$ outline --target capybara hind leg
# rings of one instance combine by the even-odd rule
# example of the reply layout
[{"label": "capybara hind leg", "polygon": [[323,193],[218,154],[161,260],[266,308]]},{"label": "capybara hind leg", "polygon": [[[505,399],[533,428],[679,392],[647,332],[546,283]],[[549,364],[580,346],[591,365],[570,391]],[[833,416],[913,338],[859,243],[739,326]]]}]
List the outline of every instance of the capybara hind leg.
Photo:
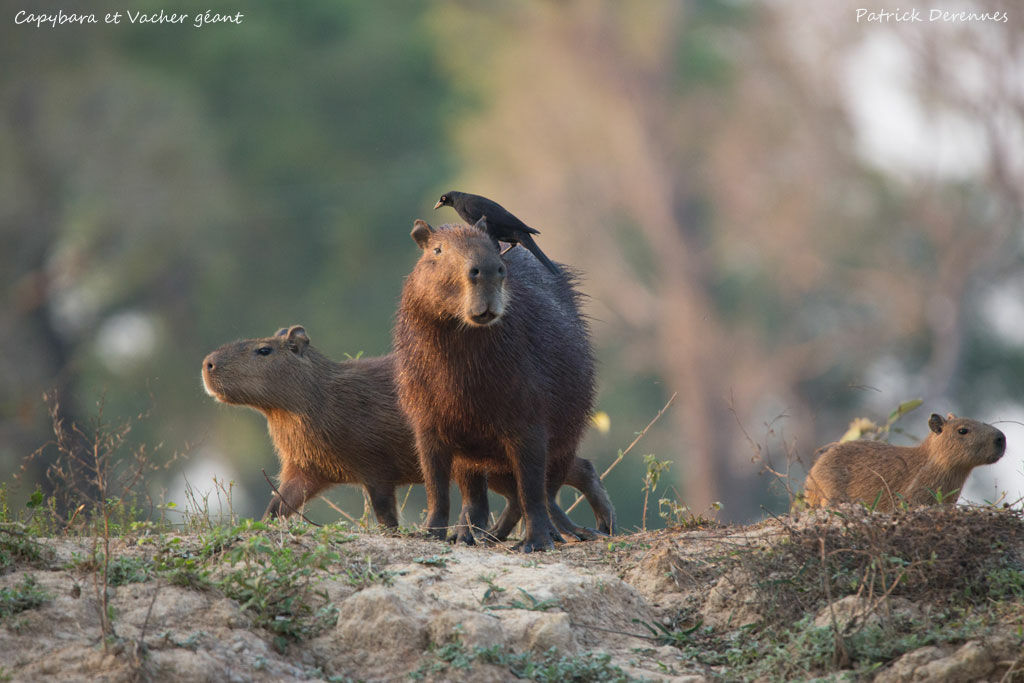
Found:
[{"label": "capybara hind leg", "polygon": [[505,541],[521,519],[522,513],[519,504],[515,479],[509,474],[500,474],[490,473],[488,477],[488,487],[506,499],[506,506],[494,524],[488,529],[487,534],[498,541]]},{"label": "capybara hind leg", "polygon": [[378,524],[390,528],[396,528],[398,524],[397,505],[394,487],[389,485],[366,485],[366,490]]},{"label": "capybara hind leg", "polygon": [[593,540],[599,537],[599,533],[595,530],[577,525],[570,519],[557,503],[554,495],[550,495],[548,502],[548,509],[555,526],[561,534],[563,538],[568,537],[569,540]]},{"label": "capybara hind leg", "polygon": [[574,487],[583,494],[593,511],[599,532],[609,535],[614,534],[616,523],[616,513],[605,488],[590,461],[579,457],[575,457],[564,484]]},{"label": "capybara hind leg", "polygon": [[489,514],[489,503],[487,497],[487,475],[481,472],[460,472],[457,477],[462,499],[462,505],[454,536],[450,540],[456,543],[464,543],[468,545],[474,545],[478,537],[486,533]]},{"label": "capybara hind leg", "polygon": [[276,493],[272,494],[271,500],[264,514],[264,519],[279,517],[287,517],[300,511],[304,503],[324,489],[326,486],[300,474],[287,479],[278,488],[281,497]]}]

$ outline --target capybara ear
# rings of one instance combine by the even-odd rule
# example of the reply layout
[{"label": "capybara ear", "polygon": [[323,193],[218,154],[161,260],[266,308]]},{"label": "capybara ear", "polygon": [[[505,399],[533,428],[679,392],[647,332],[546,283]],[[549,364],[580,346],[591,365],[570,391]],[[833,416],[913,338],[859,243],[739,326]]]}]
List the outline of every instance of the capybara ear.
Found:
[{"label": "capybara ear", "polygon": [[412,238],[414,239],[421,249],[426,249],[430,236],[435,230],[425,221],[421,219],[416,219],[411,233]]},{"label": "capybara ear", "polygon": [[473,225],[473,227],[483,232],[487,233],[487,221],[486,216],[481,216],[479,220]]},{"label": "capybara ear", "polygon": [[300,325],[294,325],[287,330],[287,338],[291,350],[301,356],[309,344],[309,338],[304,328]]},{"label": "capybara ear", "polygon": [[273,336],[277,337],[278,336],[286,336],[289,328],[280,328]]},{"label": "capybara ear", "polygon": [[956,419],[956,416],[951,412],[947,414],[947,421],[950,420]]},{"label": "capybara ear", "polygon": [[940,415],[932,413],[928,420],[929,427],[933,433],[938,434],[942,432],[943,425],[945,424],[945,421]]}]

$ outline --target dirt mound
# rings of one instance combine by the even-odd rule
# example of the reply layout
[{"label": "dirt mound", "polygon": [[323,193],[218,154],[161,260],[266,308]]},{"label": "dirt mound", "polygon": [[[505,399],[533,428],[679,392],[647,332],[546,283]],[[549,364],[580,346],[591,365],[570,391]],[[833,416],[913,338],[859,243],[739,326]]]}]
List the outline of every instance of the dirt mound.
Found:
[{"label": "dirt mound", "polygon": [[[356,533],[344,527],[251,523],[198,535],[154,534],[115,539],[107,563],[94,539],[25,539],[13,527],[0,531],[0,672],[12,680],[309,680],[391,680],[405,677],[430,680],[678,680],[813,677],[840,671],[890,680],[1014,676],[1024,660],[1017,624],[1024,622],[1024,525],[1016,511],[935,507],[883,516],[853,508],[780,519],[749,527],[668,530],[567,545],[547,554],[521,555],[500,547],[466,548],[399,534]],[[101,617],[105,574],[110,630],[104,635]]]}]

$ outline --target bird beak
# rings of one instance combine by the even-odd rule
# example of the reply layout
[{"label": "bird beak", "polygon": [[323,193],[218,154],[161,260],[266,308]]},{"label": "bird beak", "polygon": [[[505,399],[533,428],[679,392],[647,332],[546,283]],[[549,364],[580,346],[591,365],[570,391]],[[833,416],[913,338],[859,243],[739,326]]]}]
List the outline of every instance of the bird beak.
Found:
[{"label": "bird beak", "polygon": [[435,204],[434,208],[435,210],[441,207],[443,202],[439,201]]}]

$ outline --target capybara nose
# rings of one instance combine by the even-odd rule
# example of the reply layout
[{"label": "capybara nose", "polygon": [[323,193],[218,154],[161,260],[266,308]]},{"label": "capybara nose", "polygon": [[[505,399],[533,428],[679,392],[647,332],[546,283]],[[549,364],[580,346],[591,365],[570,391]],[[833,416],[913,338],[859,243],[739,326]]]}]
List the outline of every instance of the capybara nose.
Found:
[{"label": "capybara nose", "polygon": [[474,323],[481,325],[485,325],[493,321],[498,315],[489,309],[487,309],[482,313],[471,315],[471,318]]},{"label": "capybara nose", "polygon": [[500,263],[496,265],[490,264],[481,266],[475,265],[469,268],[468,273],[468,278],[471,283],[477,283],[481,278],[485,278],[489,280],[496,279],[500,281],[504,279],[506,275],[505,265]]},{"label": "capybara nose", "polygon": [[204,360],[204,366],[207,372],[212,372],[216,369],[216,365],[215,360],[212,354],[207,356]]},{"label": "capybara nose", "polygon": [[999,433],[995,438],[995,443],[996,447],[1001,449],[1005,449],[1006,441],[1004,433]]}]

